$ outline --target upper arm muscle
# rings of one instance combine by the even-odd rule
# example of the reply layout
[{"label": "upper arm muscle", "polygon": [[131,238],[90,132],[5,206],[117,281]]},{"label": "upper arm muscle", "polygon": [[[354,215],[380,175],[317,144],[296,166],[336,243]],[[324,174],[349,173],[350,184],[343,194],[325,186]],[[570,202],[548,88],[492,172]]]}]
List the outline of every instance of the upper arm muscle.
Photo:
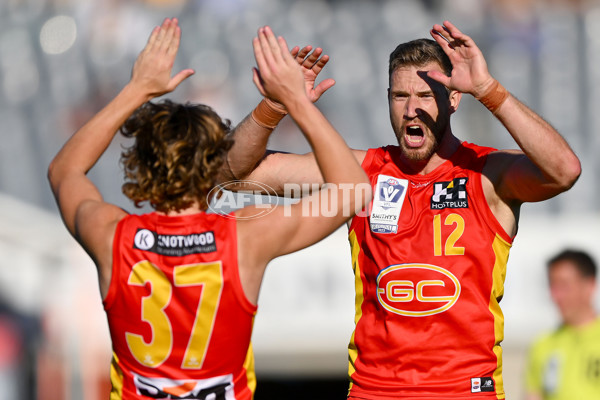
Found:
[{"label": "upper arm muscle", "polygon": [[[249,180],[257,181],[269,186],[278,194],[282,195],[286,194],[285,185],[290,184],[301,185],[305,184],[310,185],[317,184],[322,185],[324,181],[313,153],[307,153],[302,155],[289,153],[277,152],[270,152],[262,161],[259,165],[248,177]],[[363,150],[353,150],[354,156],[360,165],[367,153]]]}]

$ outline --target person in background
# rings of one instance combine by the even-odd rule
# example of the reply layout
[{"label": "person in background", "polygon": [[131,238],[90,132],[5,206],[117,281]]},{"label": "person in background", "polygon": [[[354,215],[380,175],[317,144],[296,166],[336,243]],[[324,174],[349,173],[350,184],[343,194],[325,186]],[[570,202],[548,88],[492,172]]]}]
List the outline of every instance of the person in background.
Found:
[{"label": "person in background", "polygon": [[[301,64],[288,49],[285,40],[275,37],[270,29],[261,28],[253,43],[258,69],[254,69],[254,82],[262,95],[284,106],[305,135],[315,154],[320,170],[329,186],[301,202],[284,207],[277,207],[259,218],[256,206],[249,206],[226,215],[206,213],[213,188],[233,143],[228,122],[222,120],[209,106],[177,103],[166,100],[155,104],[149,100],[172,91],[195,71],[187,68],[171,77],[171,72],[179,46],[181,33],[177,19],[165,19],[162,26],[155,28],[135,63],[130,81],[115,98],[72,136],[53,159],[48,169],[48,178],[66,228],[96,263],[101,294],[109,325],[113,349],[111,371],[112,399],[189,399],[248,400],[254,397],[255,385],[254,365],[250,340],[263,274],[270,259],[307,247],[329,235],[370,201],[371,191],[366,175],[341,137],[315,106],[307,91]],[[155,211],[144,215],[130,214],[117,206],[106,202],[87,174],[104,152],[119,130],[135,142],[122,154],[126,180],[122,190],[136,205],[148,201]],[[333,213],[304,215],[304,201],[321,201],[333,206]]]},{"label": "person in background", "polygon": [[530,350],[526,372],[526,380],[527,400],[583,400],[600,399],[600,319],[594,306],[594,296],[597,286],[597,266],[588,253],[579,250],[567,249],[554,256],[547,262],[547,272],[551,297],[558,310],[561,320],[560,326],[553,331],[542,336],[535,341]]}]

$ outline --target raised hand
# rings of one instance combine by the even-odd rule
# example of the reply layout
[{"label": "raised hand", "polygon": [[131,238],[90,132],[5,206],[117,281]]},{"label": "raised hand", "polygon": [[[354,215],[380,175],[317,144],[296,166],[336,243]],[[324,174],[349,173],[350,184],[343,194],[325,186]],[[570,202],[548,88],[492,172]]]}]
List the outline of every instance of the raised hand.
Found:
[{"label": "raised hand", "polygon": [[150,98],[159,96],[172,91],[184,80],[193,74],[195,70],[189,69],[184,69],[172,77],[172,70],[179,46],[181,35],[181,31],[176,18],[170,19],[166,18],[160,27],[156,27],[152,32],[145,47],[138,56],[133,68],[130,83]]},{"label": "raised hand", "polygon": [[495,80],[489,73],[485,59],[482,53],[473,40],[468,36],[464,34],[449,21],[445,21],[443,25],[435,24],[430,32],[432,36],[448,56],[453,66],[453,70],[451,76],[449,77],[438,71],[429,71],[428,76],[443,84],[448,88],[462,92],[471,94],[478,99],[491,87]]},{"label": "raised hand", "polygon": [[254,53],[258,68],[253,70],[253,81],[262,95],[268,98],[284,105],[293,99],[304,96],[308,97],[304,89],[305,86],[303,74],[300,66],[293,56],[288,50],[285,40],[281,37],[276,38],[269,26],[259,29],[258,36],[253,39],[253,45]]},{"label": "raised hand", "polygon": [[[324,93],[335,84],[335,80],[329,78],[324,80],[316,86],[316,79],[329,60],[329,56],[323,54],[323,49],[318,47],[311,52],[312,46],[306,46],[295,55],[296,60],[301,66],[304,77],[306,93],[308,97],[312,102],[316,102],[321,96]],[[294,55],[293,50],[291,55]]]},{"label": "raised hand", "polygon": [[[316,86],[316,79],[329,60],[329,55],[323,55],[323,48],[317,48],[310,52],[313,48],[309,45],[301,49],[297,46],[293,48],[290,52],[301,67],[304,77],[306,94],[310,100],[314,103],[328,90],[335,85],[335,80],[330,78],[324,80]],[[284,106],[266,97],[267,103],[274,109],[282,113],[287,113]]]}]

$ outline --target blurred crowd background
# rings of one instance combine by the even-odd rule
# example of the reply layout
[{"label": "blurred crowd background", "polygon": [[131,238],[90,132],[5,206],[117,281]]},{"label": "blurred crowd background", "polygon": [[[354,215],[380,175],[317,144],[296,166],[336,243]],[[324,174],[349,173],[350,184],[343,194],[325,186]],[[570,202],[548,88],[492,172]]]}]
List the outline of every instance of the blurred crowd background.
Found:
[{"label": "blurred crowd background", "polygon": [[[338,83],[317,103],[352,148],[368,148],[395,142],[389,122],[386,99],[388,54],[401,42],[427,36],[432,25],[448,19],[473,38],[485,54],[491,73],[508,89],[561,131],[583,162],[583,175],[572,190],[544,203],[525,205],[519,233],[510,258],[503,307],[506,321],[505,378],[509,399],[522,399],[522,374],[524,355],[533,337],[558,323],[546,289],[545,260],[565,246],[581,248],[600,258],[600,178],[600,133],[600,1],[534,0],[397,0],[378,1],[279,0],[1,0],[0,5],[0,383],[0,399],[106,399],[110,353],[109,338],[93,265],[63,228],[45,177],[47,165],[68,137],[118,92],[129,79],[132,65],[153,27],[172,16],[178,17],[184,34],[175,69],[194,68],[197,73],[168,97],[175,100],[207,103],[236,125],[261,99],[252,82],[253,59],[251,41],[258,27],[267,24],[292,45],[320,46],[332,57],[321,78],[333,77]],[[335,382],[337,393],[326,398],[345,398],[346,346],[353,328],[353,280],[345,229],[341,229],[324,242],[274,262],[263,285],[254,335],[259,383],[258,400],[263,380],[292,394],[301,384],[326,393],[325,382]],[[453,119],[453,131],[460,139],[500,148],[518,147],[503,128],[480,104],[466,95]],[[136,212],[121,192],[122,173],[118,161],[124,140],[118,137],[90,174],[108,201]],[[309,148],[291,120],[284,120],[271,139],[270,148],[302,153]]]}]

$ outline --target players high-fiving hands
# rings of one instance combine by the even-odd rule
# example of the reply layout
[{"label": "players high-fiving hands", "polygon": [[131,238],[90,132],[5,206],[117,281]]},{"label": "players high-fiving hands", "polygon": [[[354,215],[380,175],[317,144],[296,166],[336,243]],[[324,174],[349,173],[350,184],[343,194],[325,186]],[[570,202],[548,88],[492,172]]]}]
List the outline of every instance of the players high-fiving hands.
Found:
[{"label": "players high-fiving hands", "polygon": [[253,80],[256,86],[262,95],[288,107],[292,101],[308,99],[308,95],[305,91],[304,77],[300,65],[288,50],[286,41],[281,36],[277,38],[269,27],[263,27],[258,30],[258,35],[253,40],[254,55],[256,60],[257,66],[253,71]]}]

